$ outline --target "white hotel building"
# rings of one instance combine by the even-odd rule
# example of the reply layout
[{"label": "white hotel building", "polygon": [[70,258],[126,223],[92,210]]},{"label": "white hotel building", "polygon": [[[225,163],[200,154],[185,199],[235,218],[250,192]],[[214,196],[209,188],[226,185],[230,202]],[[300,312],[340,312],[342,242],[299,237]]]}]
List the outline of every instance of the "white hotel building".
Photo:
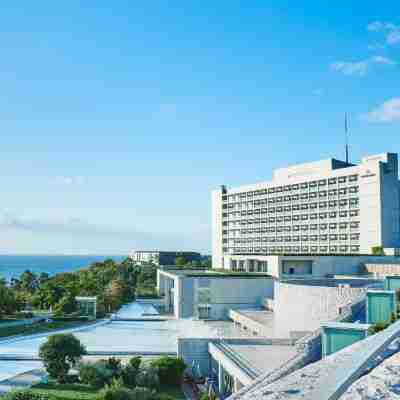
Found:
[{"label": "white hotel building", "polygon": [[276,254],[309,256],[314,255],[371,255],[373,246],[383,246],[387,255],[394,255],[400,246],[399,228],[400,224],[399,202],[398,156],[392,152],[363,158],[358,166],[338,160],[331,159],[308,163],[275,170],[271,181],[233,188],[222,187],[212,192],[212,250],[213,268],[239,269],[236,263],[247,258],[260,261],[258,271],[265,270],[262,266],[262,260],[268,260],[266,256]]}]

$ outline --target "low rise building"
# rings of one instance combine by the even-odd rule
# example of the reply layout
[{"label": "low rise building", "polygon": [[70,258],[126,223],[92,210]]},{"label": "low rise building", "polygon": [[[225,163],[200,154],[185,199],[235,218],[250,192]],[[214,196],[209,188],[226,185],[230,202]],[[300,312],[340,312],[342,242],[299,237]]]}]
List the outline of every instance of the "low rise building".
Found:
[{"label": "low rise building", "polygon": [[197,252],[179,251],[170,251],[148,250],[135,250],[130,253],[129,257],[136,263],[139,264],[152,263],[156,265],[175,265],[176,259],[180,257],[184,258],[186,262],[201,261],[201,254]]},{"label": "low rise building", "polygon": [[274,281],[271,276],[262,273],[258,274],[193,270],[171,269],[157,269],[157,286],[159,294],[165,298],[165,308],[174,314],[176,318],[188,318],[211,319],[215,320],[228,318],[230,308],[247,308],[253,306],[262,306],[266,298],[273,298]]}]

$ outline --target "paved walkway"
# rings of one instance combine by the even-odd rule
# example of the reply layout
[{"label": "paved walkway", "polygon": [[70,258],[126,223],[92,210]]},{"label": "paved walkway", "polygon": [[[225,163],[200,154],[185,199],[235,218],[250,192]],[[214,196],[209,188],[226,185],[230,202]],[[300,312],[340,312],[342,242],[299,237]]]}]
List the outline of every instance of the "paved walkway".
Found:
[{"label": "paved walkway", "polygon": [[14,377],[0,382],[0,394],[6,393],[12,390],[21,389],[25,389],[29,388],[33,385],[39,383],[46,374],[45,370],[41,369],[36,369],[17,375]]}]

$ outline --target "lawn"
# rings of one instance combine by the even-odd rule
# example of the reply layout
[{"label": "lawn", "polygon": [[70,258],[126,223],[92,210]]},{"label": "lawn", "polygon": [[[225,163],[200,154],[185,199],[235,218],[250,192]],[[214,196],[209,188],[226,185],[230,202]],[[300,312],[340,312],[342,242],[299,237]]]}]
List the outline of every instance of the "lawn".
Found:
[{"label": "lawn", "polygon": [[32,387],[31,391],[42,394],[46,394],[51,396],[55,399],[60,400],[95,400],[99,391],[87,385],[79,384],[65,384],[61,385],[54,383],[50,383],[48,384],[39,384]]},{"label": "lawn", "polygon": [[83,325],[92,323],[93,322],[70,321],[53,321],[55,322],[44,323],[37,323],[30,325],[26,325],[7,327],[2,328],[0,323],[0,338],[17,335],[26,335],[39,333],[43,333],[55,330],[72,328]]},{"label": "lawn", "polygon": [[[32,391],[36,393],[51,395],[55,400],[96,400],[96,397],[99,391],[87,385],[79,384],[64,384],[62,385],[54,383],[47,384],[38,384],[32,387]],[[179,386],[174,386],[164,385],[159,388],[158,393],[166,394],[177,400],[185,400],[185,397]]]}]

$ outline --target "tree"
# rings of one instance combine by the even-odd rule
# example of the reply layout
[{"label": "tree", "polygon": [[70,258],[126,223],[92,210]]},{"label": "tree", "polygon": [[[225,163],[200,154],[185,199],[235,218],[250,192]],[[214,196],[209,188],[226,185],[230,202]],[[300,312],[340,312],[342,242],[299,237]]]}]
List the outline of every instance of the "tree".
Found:
[{"label": "tree", "polygon": [[39,354],[50,377],[55,379],[60,383],[64,383],[69,371],[71,367],[75,366],[76,364],[86,352],[85,348],[75,336],[71,334],[57,334],[49,337],[47,341],[40,346]]},{"label": "tree", "polygon": [[171,384],[180,385],[183,373],[186,368],[184,361],[180,358],[176,358],[164,356],[154,360],[151,362],[151,366],[155,368],[158,372],[159,379],[161,384]]},{"label": "tree", "polygon": [[55,307],[55,311],[56,313],[61,315],[70,314],[76,311],[77,311],[78,306],[75,297],[70,293],[68,293],[62,297]]},{"label": "tree", "polygon": [[0,318],[1,318],[5,315],[9,315],[15,313],[16,310],[17,312],[18,307],[18,303],[15,297],[14,291],[6,286],[6,284],[4,280],[0,280]]},{"label": "tree", "polygon": [[381,246],[375,246],[373,247],[372,248],[372,254],[375,255],[385,255],[384,248]]},{"label": "tree", "polygon": [[175,265],[179,267],[184,267],[187,263],[186,259],[182,256],[177,256],[175,260]]}]

